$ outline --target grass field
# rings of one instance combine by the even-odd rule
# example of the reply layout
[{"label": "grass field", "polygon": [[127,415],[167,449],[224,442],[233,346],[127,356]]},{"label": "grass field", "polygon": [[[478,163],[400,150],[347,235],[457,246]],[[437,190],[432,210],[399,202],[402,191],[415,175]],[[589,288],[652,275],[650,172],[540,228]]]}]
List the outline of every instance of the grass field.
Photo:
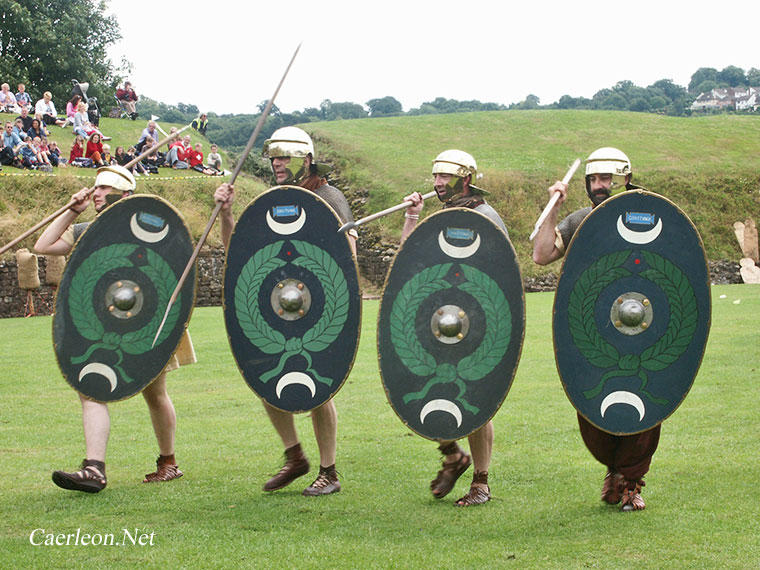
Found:
[{"label": "grass field", "polygon": [[[265,495],[260,485],[280,467],[281,446],[256,397],[240,377],[228,347],[220,308],[196,308],[190,326],[200,362],[170,374],[170,390],[179,416],[177,456],[185,477],[167,484],[142,485],[142,475],[152,470],[157,451],[145,406],[138,397],[111,406],[112,428],[108,460],[109,486],[97,496],[67,492],[52,485],[50,474],[53,469],[74,469],[84,456],[78,400],[59,374],[50,343],[50,317],[0,320],[1,393],[0,564],[2,568],[588,568],[751,568],[760,565],[760,505],[754,493],[760,483],[760,435],[757,315],[760,311],[760,286],[713,286],[712,331],[700,372],[686,401],[666,422],[644,493],[648,506],[644,512],[623,513],[598,501],[604,468],[593,460],[580,441],[574,412],[561,389],[551,350],[552,293],[527,294],[527,327],[521,362],[510,394],[495,419],[496,441],[490,476],[493,500],[480,508],[458,509],[451,502],[467,490],[469,471],[448,498],[436,502],[427,488],[439,465],[435,444],[410,433],[389,407],[379,379],[375,341],[378,301],[365,301],[361,343],[353,372],[336,398],[339,415],[338,464],[344,491],[331,497],[305,498],[299,494],[316,472],[277,492]],[[47,533],[114,533],[121,540],[124,528],[153,536],[153,546],[32,546],[29,535],[39,527]],[[314,465],[319,460],[307,415],[296,419],[304,446]]]}]

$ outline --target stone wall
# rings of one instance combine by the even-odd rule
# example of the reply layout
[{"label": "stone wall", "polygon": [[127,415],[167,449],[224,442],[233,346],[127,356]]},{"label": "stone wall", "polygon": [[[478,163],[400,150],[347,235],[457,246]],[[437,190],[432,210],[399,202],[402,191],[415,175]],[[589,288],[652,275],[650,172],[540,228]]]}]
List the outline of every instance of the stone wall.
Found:
[{"label": "stone wall", "polygon": [[[222,302],[222,286],[224,267],[224,251],[220,248],[214,249],[202,249],[197,262],[198,276],[198,286],[196,298],[196,306],[219,306]],[[15,258],[0,259],[0,318],[13,317],[23,317],[30,314],[29,293],[18,287],[17,265]],[[395,255],[396,249],[393,245],[383,244],[378,240],[367,239],[363,231],[361,236],[366,243],[359,248],[359,265],[361,277],[376,287],[382,287],[387,272]],[[31,300],[36,315],[48,315],[52,313],[56,288],[45,284],[46,256],[39,255],[38,259],[41,287],[31,292]],[[724,260],[709,263],[710,271],[711,284],[729,284],[742,283],[739,263]],[[556,288],[557,274],[552,272],[543,276],[523,278],[525,292],[552,291]]]}]

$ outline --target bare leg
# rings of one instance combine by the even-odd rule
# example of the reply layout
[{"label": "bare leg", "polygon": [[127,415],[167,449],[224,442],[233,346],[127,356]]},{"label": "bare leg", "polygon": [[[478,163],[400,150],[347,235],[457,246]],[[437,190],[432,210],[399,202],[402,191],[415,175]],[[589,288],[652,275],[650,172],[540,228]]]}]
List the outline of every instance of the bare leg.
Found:
[{"label": "bare leg", "polygon": [[160,455],[167,456],[173,455],[175,450],[176,414],[173,404],[167,392],[166,379],[166,374],[162,373],[154,382],[144,389],[142,393],[150,412],[151,420],[158,444]]},{"label": "bare leg", "polygon": [[103,462],[105,462],[106,451],[110,430],[110,417],[107,405],[102,403],[93,401],[86,398],[80,394],[80,399],[82,407],[82,417],[86,449],[86,458]]},{"label": "bare leg", "polygon": [[473,459],[475,472],[487,472],[490,466],[494,437],[494,431],[492,422],[490,421],[479,430],[468,437],[469,444]]},{"label": "bare leg", "polygon": [[320,467],[328,467],[334,465],[336,461],[337,433],[337,411],[333,400],[331,399],[318,408],[312,411],[312,423],[320,454]]},{"label": "bare leg", "polygon": [[266,402],[262,401],[265,409],[271,421],[282,441],[285,448],[287,449],[292,447],[299,443],[299,441],[295,426],[294,414],[280,410],[273,407]]}]

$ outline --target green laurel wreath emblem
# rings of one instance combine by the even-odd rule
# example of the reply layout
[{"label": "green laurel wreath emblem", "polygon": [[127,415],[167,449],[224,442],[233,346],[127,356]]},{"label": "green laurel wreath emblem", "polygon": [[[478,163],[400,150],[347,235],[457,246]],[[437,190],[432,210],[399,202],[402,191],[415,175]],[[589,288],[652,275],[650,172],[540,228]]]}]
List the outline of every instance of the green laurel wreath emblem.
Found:
[{"label": "green laurel wreath emblem", "polygon": [[631,272],[622,266],[633,251],[627,250],[612,253],[602,257],[587,268],[578,279],[569,297],[568,310],[569,329],[575,345],[588,362],[599,368],[613,368],[604,373],[596,386],[584,392],[586,398],[591,399],[597,396],[610,378],[624,376],[637,376],[641,381],[640,391],[654,403],[662,405],[668,404],[667,400],[655,397],[645,389],[648,381],[645,370],[654,371],[663,370],[679,359],[689,346],[695,334],[698,322],[697,302],[693,289],[684,273],[673,263],[653,252],[642,252],[649,268],[638,274],[660,287],[666,295],[670,309],[670,319],[665,332],[658,340],[640,354],[619,354],[618,350],[600,335],[594,319],[594,306],[599,294],[606,286],[620,278],[630,276]]},{"label": "green laurel wreath emblem", "polygon": [[479,408],[466,401],[467,382],[477,382],[489,374],[501,361],[509,345],[512,329],[512,319],[509,304],[499,286],[485,273],[471,266],[461,265],[461,270],[466,280],[458,288],[473,296],[480,304],[486,316],[485,334],[481,343],[473,353],[461,360],[456,366],[446,363],[438,364],[432,355],[425,350],[416,335],[414,324],[417,312],[423,301],[433,293],[453,287],[445,278],[453,263],[448,263],[429,267],[414,276],[402,287],[393,304],[390,316],[390,337],[397,355],[406,368],[416,376],[432,376],[420,391],[407,393],[402,400],[407,403],[425,398],[432,387],[442,383],[454,383],[460,390],[455,400],[472,414],[478,414]]},{"label": "green laurel wreath emblem", "polygon": [[[129,256],[140,246],[122,243],[108,246],[98,250],[85,259],[72,279],[69,290],[68,305],[69,313],[77,330],[82,337],[94,342],[84,354],[70,359],[72,364],[79,364],[88,360],[93,352],[99,348],[117,353],[118,361],[112,367],[119,372],[121,379],[130,384],[133,380],[119,365],[123,362],[124,353],[134,355],[142,354],[152,348],[154,336],[160,324],[162,317],[161,311],[156,311],[152,319],[140,329],[120,335],[114,332],[105,332],[105,328],[98,318],[94,308],[93,292],[100,278],[109,271],[124,267],[136,267],[146,275],[154,286],[158,296],[157,307],[167,305],[173,291],[177,284],[177,279],[171,268],[159,254],[146,248],[146,265],[137,266],[130,261]],[[164,328],[156,341],[156,346],[164,341],[173,330],[180,312],[181,293],[168,315]]]},{"label": "green laurel wreath emblem", "polygon": [[264,247],[255,253],[242,268],[235,287],[234,295],[236,316],[244,334],[253,345],[266,354],[282,354],[276,367],[260,376],[261,383],[266,383],[272,378],[279,375],[290,358],[297,355],[303,356],[307,362],[307,371],[318,381],[329,386],[334,385],[334,380],[320,375],[312,367],[311,353],[319,352],[330,346],[340,335],[347,319],[349,307],[349,289],[342,271],[333,258],[324,250],[307,242],[296,240],[290,242],[300,256],[291,263],[306,269],[316,276],[323,288],[325,299],[322,313],[316,324],[306,332],[302,338],[294,337],[286,339],[284,335],[269,325],[264,318],[259,307],[258,296],[261,285],[269,274],[288,263],[277,257],[285,242],[281,240]]}]

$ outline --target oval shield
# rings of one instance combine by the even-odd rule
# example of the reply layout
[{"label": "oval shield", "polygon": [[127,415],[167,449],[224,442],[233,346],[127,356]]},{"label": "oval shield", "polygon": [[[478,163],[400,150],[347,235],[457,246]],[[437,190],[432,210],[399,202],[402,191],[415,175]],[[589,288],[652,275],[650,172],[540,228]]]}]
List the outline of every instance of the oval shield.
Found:
[{"label": "oval shield", "polygon": [[154,346],[153,341],[171,296],[193,250],[193,244],[187,226],[178,211],[169,202],[154,196],[139,195],[122,199],[99,214],[78,240],[67,264],[56,296],[53,332],[54,347],[58,363],[68,383],[87,398],[102,402],[123,400],[137,394],[158,377],[176,350],[190,318],[195,299],[196,275],[193,268],[168,316],[164,327]]},{"label": "oval shield", "polygon": [[336,232],[342,223],[331,207],[314,193],[295,186],[277,186],[258,196],[245,210],[238,221],[229,245],[224,276],[224,316],[231,348],[239,368],[247,383],[257,395],[276,408],[295,413],[312,410],[327,402],[341,388],[353,365],[359,341],[361,306],[357,267],[346,235]]},{"label": "oval shield", "polygon": [[701,239],[695,227],[683,212],[670,201],[653,193],[638,190],[621,193],[597,206],[576,231],[567,253],[555,296],[553,326],[556,363],[566,394],[578,412],[599,429],[615,435],[635,434],[656,426],[674,412],[689,391],[700,365],[709,332],[711,309],[708,268]]},{"label": "oval shield", "polygon": [[524,334],[525,310],[521,276],[514,249],[507,236],[487,217],[471,209],[453,208],[435,213],[419,224],[402,245],[387,277],[378,320],[378,345],[381,376],[391,406],[402,421],[417,434],[432,440],[455,440],[471,434],[487,423],[499,409],[509,390],[519,361]]}]

